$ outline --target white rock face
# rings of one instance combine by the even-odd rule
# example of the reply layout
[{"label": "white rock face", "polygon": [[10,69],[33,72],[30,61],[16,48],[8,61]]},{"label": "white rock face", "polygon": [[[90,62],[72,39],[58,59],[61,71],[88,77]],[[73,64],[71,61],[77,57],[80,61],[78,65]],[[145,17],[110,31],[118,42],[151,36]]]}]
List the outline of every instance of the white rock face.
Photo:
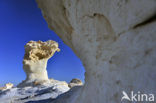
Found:
[{"label": "white rock face", "polygon": [[57,33],[67,45],[71,47],[72,49],[81,60],[86,70],[85,77],[85,85],[80,89],[74,93],[70,98],[64,99],[64,103],[121,103],[122,92],[123,90],[128,93],[131,91],[139,91],[143,93],[156,93],[156,31],[156,24],[155,20],[156,16],[156,0],[37,0],[37,2],[42,11],[44,17],[48,23],[49,27]]},{"label": "white rock face", "polygon": [[46,68],[47,67],[47,63],[48,59],[52,57],[56,51],[60,51],[60,49],[58,47],[58,43],[54,41],[50,40],[45,42],[39,41],[32,41],[28,42],[25,46],[25,53],[23,63],[23,68],[27,76],[26,80],[19,84],[18,87],[26,86],[31,85],[34,83],[41,84],[48,82],[49,82],[49,81]]}]

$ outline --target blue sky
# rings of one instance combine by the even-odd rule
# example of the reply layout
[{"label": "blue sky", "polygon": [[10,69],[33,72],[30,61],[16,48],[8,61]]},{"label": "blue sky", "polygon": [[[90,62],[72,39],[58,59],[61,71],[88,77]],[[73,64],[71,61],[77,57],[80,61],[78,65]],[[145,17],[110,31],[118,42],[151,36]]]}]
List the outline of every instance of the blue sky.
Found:
[{"label": "blue sky", "polygon": [[58,42],[61,50],[61,52],[55,53],[55,54],[48,62],[47,68],[48,72],[49,78],[53,78],[59,80],[63,80],[68,82],[73,78],[78,78],[84,81],[84,72],[85,72],[81,62],[72,51],[69,47],[65,45],[62,41],[54,32],[49,29],[47,24],[43,17],[42,17],[40,9],[38,8],[36,3],[35,0],[0,0],[0,85],[9,82],[16,84],[20,82],[26,78],[26,76],[22,68],[22,62],[24,54],[24,46],[28,41],[33,40],[37,41],[40,40],[45,41],[50,40],[54,40]]}]

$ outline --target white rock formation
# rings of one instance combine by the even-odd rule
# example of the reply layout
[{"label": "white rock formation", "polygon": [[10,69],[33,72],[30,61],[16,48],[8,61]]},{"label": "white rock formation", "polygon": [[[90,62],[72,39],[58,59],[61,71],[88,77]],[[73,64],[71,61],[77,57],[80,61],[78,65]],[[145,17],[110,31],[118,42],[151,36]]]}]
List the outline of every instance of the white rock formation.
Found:
[{"label": "white rock formation", "polygon": [[82,81],[76,78],[75,78],[73,79],[72,79],[68,85],[70,88],[77,86],[82,86],[83,85]]},{"label": "white rock formation", "polygon": [[25,53],[23,63],[23,68],[25,72],[27,77],[26,80],[19,84],[18,87],[26,86],[36,84],[41,84],[49,82],[49,81],[46,68],[47,67],[47,63],[48,59],[52,57],[56,51],[60,51],[60,49],[58,47],[58,43],[54,41],[50,40],[45,42],[39,41],[32,41],[28,42],[25,46]]},{"label": "white rock formation", "polygon": [[4,90],[11,89],[14,85],[11,83],[7,83],[7,85],[6,83],[4,87],[0,87],[0,90]]},{"label": "white rock formation", "polygon": [[64,99],[64,103],[121,103],[122,92],[123,90],[128,93],[131,91],[139,91],[143,93],[156,93],[156,31],[156,24],[155,20],[156,16],[156,0],[37,0],[37,2],[42,11],[44,17],[48,23],[49,27],[57,33],[67,45],[71,47],[72,49],[81,60],[86,70],[85,77],[85,85],[69,98],[68,99]]}]

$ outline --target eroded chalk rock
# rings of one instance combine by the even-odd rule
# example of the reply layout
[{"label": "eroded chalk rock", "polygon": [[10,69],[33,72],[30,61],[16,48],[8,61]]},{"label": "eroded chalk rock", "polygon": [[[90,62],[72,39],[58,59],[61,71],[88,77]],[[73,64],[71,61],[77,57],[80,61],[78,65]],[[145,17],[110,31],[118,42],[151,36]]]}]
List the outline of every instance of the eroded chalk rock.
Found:
[{"label": "eroded chalk rock", "polygon": [[72,79],[68,85],[71,89],[73,87],[76,86],[82,86],[83,85],[82,81],[76,78]]},{"label": "eroded chalk rock", "polygon": [[[37,0],[37,2],[42,11],[43,15],[47,22],[49,27],[70,47],[82,61],[86,71],[85,76],[85,85],[70,97],[62,99],[64,103],[121,103],[122,92],[123,90],[129,93],[132,91],[139,91],[142,93],[151,93],[156,94],[156,78],[155,80],[156,72],[156,31],[156,0]],[[63,103],[58,100],[57,103]]]},{"label": "eroded chalk rock", "polygon": [[47,63],[48,59],[52,57],[56,51],[60,51],[60,49],[58,47],[58,43],[54,41],[50,40],[45,42],[39,41],[32,41],[28,42],[25,46],[25,53],[23,61],[23,68],[25,72],[27,77],[26,76],[26,80],[23,81],[23,82],[18,85],[18,87],[32,85],[42,84],[50,82],[49,81],[48,76],[46,68],[47,67]]}]

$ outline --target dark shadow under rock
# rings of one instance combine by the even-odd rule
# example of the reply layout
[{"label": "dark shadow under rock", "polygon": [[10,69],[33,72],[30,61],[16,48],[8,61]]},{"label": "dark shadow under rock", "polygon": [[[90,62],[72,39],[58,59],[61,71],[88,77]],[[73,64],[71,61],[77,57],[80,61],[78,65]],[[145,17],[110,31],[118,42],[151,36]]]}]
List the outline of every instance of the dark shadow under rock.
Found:
[{"label": "dark shadow under rock", "polygon": [[50,103],[56,99],[52,99],[50,98],[48,99],[42,100],[32,101],[24,102],[27,103]]}]

